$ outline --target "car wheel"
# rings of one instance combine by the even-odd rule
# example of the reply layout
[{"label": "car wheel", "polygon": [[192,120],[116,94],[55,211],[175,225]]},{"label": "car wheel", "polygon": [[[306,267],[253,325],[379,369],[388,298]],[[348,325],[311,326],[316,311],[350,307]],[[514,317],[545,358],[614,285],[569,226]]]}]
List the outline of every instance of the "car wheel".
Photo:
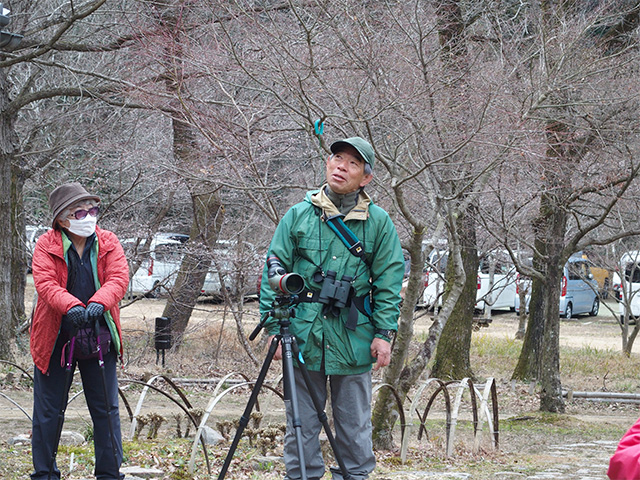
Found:
[{"label": "car wheel", "polygon": [[592,308],[592,309],[589,314],[591,316],[597,316],[599,311],[599,303],[600,303],[598,298],[595,298],[594,301]]},{"label": "car wheel", "polygon": [[565,319],[571,319],[573,314],[572,308],[572,304],[570,303],[568,303],[568,304],[565,311],[564,316]]},{"label": "car wheel", "polygon": [[[629,318],[629,326],[635,326],[636,322],[636,317],[635,317],[632,315],[630,315]],[[619,322],[621,326],[624,325],[624,315],[620,315],[619,318]]]}]

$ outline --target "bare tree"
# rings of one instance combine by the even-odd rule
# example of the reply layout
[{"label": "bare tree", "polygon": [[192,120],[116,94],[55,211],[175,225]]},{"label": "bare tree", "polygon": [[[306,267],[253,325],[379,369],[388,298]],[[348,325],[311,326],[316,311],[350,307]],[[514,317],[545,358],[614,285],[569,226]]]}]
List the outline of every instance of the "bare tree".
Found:
[{"label": "bare tree", "polygon": [[[475,195],[459,190],[461,185],[456,181],[449,181],[451,194],[461,194],[462,202],[467,204],[460,210],[456,220],[456,229],[461,241],[461,254],[465,276],[464,289],[444,327],[438,343],[432,375],[444,379],[460,379],[472,376],[470,361],[470,347],[477,288],[476,280],[479,263],[476,234],[477,202]],[[442,121],[443,125],[442,137],[455,139],[455,144],[459,144],[469,135],[468,114],[474,108],[470,103],[470,86],[467,82],[471,78],[469,69],[470,63],[466,41],[468,25],[463,17],[461,2],[449,0],[437,2],[436,10],[438,31],[445,84],[450,96],[449,104],[451,115]],[[455,274],[454,264],[447,266],[446,280],[452,284]],[[473,151],[463,151],[456,156],[473,155]],[[445,299],[449,289],[445,284]]]},{"label": "bare tree", "polygon": [[[559,412],[564,410],[561,388],[559,364],[559,296],[562,267],[572,253],[594,242],[593,232],[603,225],[613,207],[636,178],[638,171],[636,156],[624,143],[625,134],[636,131],[636,120],[628,115],[637,108],[635,100],[624,93],[623,78],[629,65],[637,63],[637,55],[632,50],[624,49],[613,52],[608,48],[609,42],[593,36],[593,26],[601,22],[613,22],[633,10],[625,10],[623,5],[593,9],[563,2],[544,2],[531,18],[537,34],[528,45],[535,63],[525,61],[529,77],[534,80],[522,118],[539,132],[538,139],[532,142],[532,162],[527,163],[538,174],[540,194],[538,211],[532,222],[534,241],[529,245],[533,254],[533,269],[520,264],[520,270],[533,278],[530,305],[530,317],[519,362],[514,373],[514,378],[539,380],[541,385],[541,410]],[[507,237],[516,238],[512,225],[506,225]],[[605,244],[616,236],[597,240]],[[612,162],[616,170],[609,169]]]},{"label": "bare tree", "polygon": [[[211,5],[217,15],[217,26],[223,33],[223,45],[231,53],[230,72],[210,67],[206,73],[229,94],[229,100],[246,121],[246,141],[238,144],[259,174],[243,181],[258,191],[269,193],[286,186],[282,179],[301,178],[305,189],[322,181],[322,163],[328,149],[323,136],[335,138],[357,134],[370,138],[379,161],[372,190],[375,200],[391,212],[411,259],[411,269],[391,364],[385,373],[385,382],[402,385],[399,390],[406,393],[420,376],[433,353],[443,327],[462,292],[466,276],[464,268],[472,270],[474,286],[478,255],[468,256],[476,265],[463,268],[459,218],[471,203],[468,195],[496,164],[460,154],[484,126],[483,113],[490,97],[486,92],[468,90],[470,103],[458,104],[457,120],[470,112],[463,107],[478,100],[478,113],[470,118],[464,136],[442,140],[439,135],[458,131],[445,125],[449,119],[452,87],[444,92],[441,66],[438,59],[439,39],[425,19],[433,18],[430,3],[417,1],[410,4],[370,4],[365,8],[356,2],[346,1],[313,6],[289,3],[249,8],[241,3],[230,3],[225,11],[219,4]],[[452,268],[449,294],[428,339],[405,371],[413,331],[413,307],[417,300],[424,261],[422,245],[429,228],[433,237],[446,230],[450,241],[450,263]],[[274,147],[260,134],[263,130],[284,139],[278,146],[288,159],[308,168],[306,175],[288,176],[288,170],[276,176],[278,169],[292,169],[289,161],[267,160]],[[393,416],[381,398],[382,424],[393,423]],[[194,115],[192,121],[207,132],[205,119]],[[285,203],[275,208],[274,220],[291,204]],[[316,135],[317,120],[325,125],[324,135]],[[233,177],[234,187],[242,188],[243,180]],[[494,148],[486,148],[489,158],[497,156]],[[267,212],[272,202],[259,206]],[[475,304],[475,289],[468,303]],[[238,36],[247,31],[253,32],[251,36]],[[244,101],[252,91],[251,102]]]},{"label": "bare tree", "polygon": [[[0,243],[0,251],[4,264],[0,281],[0,334],[0,358],[9,358],[15,328],[24,316],[24,287],[25,283],[23,188],[29,177],[61,155],[70,146],[63,141],[73,137],[74,131],[63,126],[64,116],[71,116],[83,99],[92,99],[113,91],[114,84],[120,83],[105,72],[105,67],[116,54],[120,44],[117,39],[105,37],[96,33],[109,25],[117,25],[119,15],[103,16],[98,27],[90,21],[98,16],[105,0],[95,0],[76,5],[72,3],[12,1],[12,30],[24,35],[22,43],[11,51],[0,54],[0,114],[2,121],[0,132],[0,162],[3,173],[2,198],[6,205],[0,211],[0,222],[11,235],[4,235]],[[57,122],[44,120],[48,115],[58,115]],[[114,27],[116,38],[122,27]]]}]

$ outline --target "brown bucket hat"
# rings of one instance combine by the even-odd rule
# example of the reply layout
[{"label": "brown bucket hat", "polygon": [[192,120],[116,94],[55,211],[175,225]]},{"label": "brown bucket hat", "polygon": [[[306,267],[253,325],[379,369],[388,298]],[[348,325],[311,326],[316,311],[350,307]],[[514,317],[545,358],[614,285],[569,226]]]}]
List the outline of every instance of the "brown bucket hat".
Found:
[{"label": "brown bucket hat", "polygon": [[59,214],[71,205],[81,200],[88,200],[90,199],[99,202],[100,198],[95,195],[89,194],[81,184],[76,182],[70,182],[62,185],[53,190],[49,196],[49,206],[52,213],[52,227],[55,228],[55,221]]}]

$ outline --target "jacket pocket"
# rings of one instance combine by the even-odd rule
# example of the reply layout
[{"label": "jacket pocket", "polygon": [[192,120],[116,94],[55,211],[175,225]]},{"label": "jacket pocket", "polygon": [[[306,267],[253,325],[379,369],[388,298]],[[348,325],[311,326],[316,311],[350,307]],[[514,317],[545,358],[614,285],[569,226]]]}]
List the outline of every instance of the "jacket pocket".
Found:
[{"label": "jacket pocket", "polygon": [[371,356],[370,346],[374,336],[374,330],[369,318],[359,312],[358,322],[355,331],[344,328],[348,342],[350,354],[346,359],[350,367],[359,367],[369,365],[375,360]]},{"label": "jacket pocket", "polygon": [[296,307],[296,316],[291,319],[291,324],[290,331],[295,337],[298,345],[303,355],[305,362],[309,363],[320,362],[316,357],[320,358],[323,350],[322,343],[322,338],[318,338],[317,328],[313,328],[316,321],[317,314],[309,304],[303,304]]},{"label": "jacket pocket", "polygon": [[326,257],[327,247],[321,248],[317,239],[307,238],[300,238],[298,243],[299,257],[295,266],[294,264],[295,271],[304,277],[306,283],[308,288],[318,289],[320,284],[313,281],[314,274],[321,271],[323,259]]}]

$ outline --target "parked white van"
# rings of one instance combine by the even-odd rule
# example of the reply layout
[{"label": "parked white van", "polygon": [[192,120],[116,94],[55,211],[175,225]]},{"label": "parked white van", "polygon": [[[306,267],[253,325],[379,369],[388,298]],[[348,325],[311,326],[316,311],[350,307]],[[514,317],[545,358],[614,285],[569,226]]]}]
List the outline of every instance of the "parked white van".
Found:
[{"label": "parked white van", "polygon": [[630,323],[635,323],[635,319],[640,317],[640,251],[630,251],[623,254],[620,261],[620,270],[621,274],[620,285],[620,295],[619,308],[620,322],[623,323],[628,310]]},{"label": "parked white van", "polygon": [[[500,251],[493,251],[481,257],[477,278],[476,309],[483,311],[489,304],[493,310],[506,308],[514,310],[514,298],[516,290],[516,270],[507,253]],[[429,257],[425,273],[425,287],[422,306],[429,308],[442,305],[442,295],[444,290],[445,274],[449,252],[445,250],[433,250]],[[493,269],[493,283],[491,283],[491,273]]]},{"label": "parked white van", "polygon": [[[240,245],[231,240],[219,240],[212,253],[212,260],[200,295],[218,298],[223,297],[223,288],[235,295],[240,294],[244,296],[256,294],[256,288],[260,258],[252,244],[243,241]],[[173,287],[185,252],[188,235],[168,233],[159,233],[154,236],[148,249],[141,243],[138,248],[138,254],[142,253],[142,262],[130,281],[129,290],[130,296],[141,295],[156,297],[165,293]],[[132,238],[122,242],[131,259],[135,255],[131,250],[135,243]]]},{"label": "parked white van", "polygon": [[[514,299],[516,295],[516,284],[517,272],[514,264],[506,251],[492,252],[481,259],[478,274],[478,285],[476,309],[484,311],[487,305],[494,309],[503,309],[507,308],[513,311],[515,307]],[[493,269],[493,278],[490,274]]]},{"label": "parked white van", "polygon": [[153,237],[148,248],[143,240],[137,244],[136,239],[127,239],[121,242],[130,261],[134,258],[142,258],[141,262],[130,281],[128,292],[130,296],[139,294],[151,297],[156,297],[171,288],[175,282],[175,278],[184,254],[184,247],[189,238],[188,235],[173,233],[158,233]]},{"label": "parked white van", "polygon": [[423,301],[421,305],[428,308],[433,308],[442,304],[442,295],[444,291],[445,274],[448,258],[448,251],[435,249],[430,252],[425,266],[425,270],[423,275],[424,281]]},{"label": "parked white van", "polygon": [[223,297],[223,288],[233,296],[258,296],[258,282],[262,272],[263,258],[252,243],[244,242],[239,243],[234,240],[218,240],[216,246],[212,252],[212,262],[206,277],[201,294],[218,298]]}]

